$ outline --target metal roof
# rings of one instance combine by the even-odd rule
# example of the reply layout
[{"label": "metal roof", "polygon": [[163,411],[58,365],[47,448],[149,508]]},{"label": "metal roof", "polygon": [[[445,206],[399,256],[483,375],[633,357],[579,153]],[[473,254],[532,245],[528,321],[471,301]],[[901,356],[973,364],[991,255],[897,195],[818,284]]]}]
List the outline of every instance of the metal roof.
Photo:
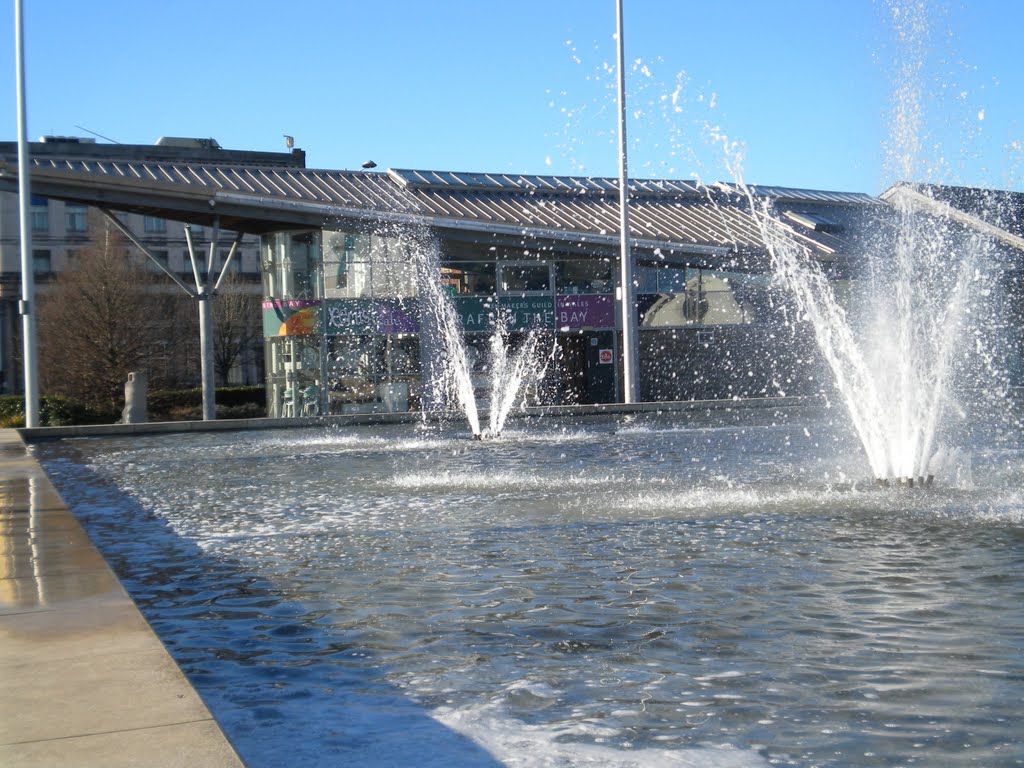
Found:
[{"label": "metal roof", "polygon": [[[327,226],[347,220],[414,223],[449,230],[615,247],[619,238],[618,180],[606,178],[515,175],[391,169],[388,173],[189,162],[167,162],[69,157],[33,157],[33,193],[204,224],[221,215],[223,228],[254,232],[302,226]],[[734,185],[705,186],[696,181],[630,180],[630,228],[636,247],[672,252],[721,254],[764,250],[760,232],[746,200]],[[752,193],[779,202],[848,206],[877,206],[878,201],[868,195],[754,186]],[[843,251],[842,236],[784,224],[797,238],[823,257]],[[17,165],[0,162],[0,188],[16,189]]]},{"label": "metal roof", "polygon": [[1019,237],[1024,237],[1024,193],[1010,191],[953,186],[919,185],[918,190],[934,199],[946,203],[987,223]]},{"label": "metal roof", "polygon": [[967,227],[1019,251],[1024,250],[1024,193],[961,187],[950,187],[934,185],[920,185],[902,182],[895,185],[884,192],[882,198],[887,201],[906,205]]}]

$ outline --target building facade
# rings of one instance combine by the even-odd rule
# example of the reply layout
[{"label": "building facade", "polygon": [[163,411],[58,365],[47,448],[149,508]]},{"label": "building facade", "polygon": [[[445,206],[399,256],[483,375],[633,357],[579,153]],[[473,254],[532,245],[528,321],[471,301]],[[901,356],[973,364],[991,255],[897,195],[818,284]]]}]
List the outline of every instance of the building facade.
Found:
[{"label": "building facade", "polygon": [[[58,275],[74,267],[77,256],[97,237],[102,236],[104,215],[99,208],[86,203],[34,195],[29,209],[34,277],[39,297],[48,296]],[[0,190],[0,394],[19,394],[23,388],[21,368],[21,320],[18,309],[21,292],[20,204],[17,193]],[[137,253],[143,249],[153,259],[146,266],[157,274],[166,269],[188,284],[195,279],[186,234],[187,225],[194,251],[199,259],[199,278],[206,279],[211,233],[210,228],[151,213],[115,211],[116,218],[137,240],[141,249],[126,241],[126,245]],[[245,235],[231,261],[232,289],[260,296],[260,241],[257,235]],[[138,151],[167,159],[218,156],[218,148],[212,140],[165,139],[151,147],[125,147],[125,158]],[[32,146],[35,157],[58,156],[70,152],[77,156],[104,157],[110,152],[87,138],[46,137]],[[228,376],[229,385],[255,385],[263,382],[262,347],[245,349]],[[221,232],[216,257],[222,264],[228,253],[234,232]],[[230,153],[235,163],[245,159],[263,164],[275,153]],[[183,372],[181,384],[192,386],[198,381],[198,359],[194,369]],[[301,164],[304,156],[288,154],[277,161]],[[168,277],[165,288],[170,292],[181,291]],[[4,145],[0,153],[9,154],[13,145]]]},{"label": "building facade", "polygon": [[[450,406],[436,386],[450,354],[441,340],[448,314],[456,318],[477,392],[486,399],[491,337],[500,330],[514,347],[539,335],[535,363],[545,374],[526,394],[530,402],[556,404],[616,402],[622,391],[622,322],[619,278],[618,181],[613,179],[395,170],[371,172],[306,169],[303,157],[203,149],[168,156],[150,147],[89,148],[95,157],[79,157],[75,146],[33,155],[33,194],[65,201],[58,218],[69,226],[78,205],[98,202],[128,217],[170,269],[185,272],[185,247],[154,229],[158,219],[183,221],[207,231],[247,233],[240,270],[260,277],[268,411],[271,416],[385,412]],[[811,334],[787,294],[776,287],[760,209],[770,209],[772,223],[813,261],[852,307],[857,301],[854,286],[870,242],[898,213],[888,202],[864,194],[663,180],[630,181],[630,237],[636,300],[629,314],[637,329],[642,401],[768,397],[819,392],[820,368]],[[16,167],[0,164],[0,189],[15,189]]]}]

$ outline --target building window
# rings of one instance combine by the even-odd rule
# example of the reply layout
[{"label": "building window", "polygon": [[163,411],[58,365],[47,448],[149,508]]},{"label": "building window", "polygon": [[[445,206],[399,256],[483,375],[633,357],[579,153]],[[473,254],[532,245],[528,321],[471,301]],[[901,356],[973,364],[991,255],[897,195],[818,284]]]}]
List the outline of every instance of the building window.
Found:
[{"label": "building window", "polygon": [[166,220],[161,218],[149,216],[143,216],[143,226],[145,234],[165,234],[167,230],[166,227]]},{"label": "building window", "polygon": [[52,268],[51,251],[48,249],[33,249],[33,270],[36,275],[48,275],[52,273]]},{"label": "building window", "polygon": [[[205,280],[206,266],[206,253],[196,249],[196,258],[197,268],[200,274],[200,278]],[[188,275],[192,275],[193,273],[191,257],[188,250],[183,250],[183,272]]]},{"label": "building window", "polygon": [[67,232],[74,233],[85,233],[87,230],[87,206],[69,203],[65,205],[66,219],[66,226]]},{"label": "building window", "polygon": [[499,265],[499,287],[502,293],[511,294],[545,293],[552,290],[550,265],[546,263],[513,263]]},{"label": "building window", "polygon": [[31,197],[31,229],[33,233],[49,233],[49,221],[48,198]]},{"label": "building window", "polygon": [[152,250],[151,253],[154,258],[160,265],[166,269],[169,268],[169,254],[167,250]]},{"label": "building window", "polygon": [[[242,254],[240,250],[236,250],[234,255],[228,268],[228,272],[237,273],[241,272],[241,266]],[[221,270],[226,263],[230,250],[221,250],[219,254],[220,259],[219,264]]]}]

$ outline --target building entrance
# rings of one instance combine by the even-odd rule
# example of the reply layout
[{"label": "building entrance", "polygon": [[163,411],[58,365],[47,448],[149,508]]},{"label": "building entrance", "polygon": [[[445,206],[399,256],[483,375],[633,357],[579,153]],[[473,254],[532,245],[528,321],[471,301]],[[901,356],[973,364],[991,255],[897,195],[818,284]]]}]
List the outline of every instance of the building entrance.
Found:
[{"label": "building entrance", "polygon": [[561,352],[562,399],[565,404],[586,404],[615,402],[615,372],[614,331],[603,331],[585,331],[577,334],[561,336],[558,341]]}]

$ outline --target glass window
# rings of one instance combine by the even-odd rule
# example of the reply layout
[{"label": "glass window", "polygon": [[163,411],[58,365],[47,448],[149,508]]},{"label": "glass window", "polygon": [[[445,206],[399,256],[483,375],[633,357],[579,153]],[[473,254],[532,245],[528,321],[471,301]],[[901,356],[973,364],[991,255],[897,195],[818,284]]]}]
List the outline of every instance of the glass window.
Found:
[{"label": "glass window", "polygon": [[324,281],[327,296],[333,298],[405,298],[417,295],[416,266],[403,239],[375,233],[359,233],[324,230],[323,235]]},{"label": "glass window", "polygon": [[551,291],[551,269],[548,263],[519,264],[513,263],[500,265],[499,270],[501,292],[506,293],[535,293]]},{"label": "glass window", "polygon": [[67,232],[76,233],[83,233],[87,231],[88,227],[86,206],[68,203],[65,207],[66,223],[66,228]]},{"label": "glass window", "polygon": [[149,216],[143,216],[143,224],[144,232],[148,234],[165,234],[167,229],[165,219]]},{"label": "glass window", "polygon": [[690,268],[687,273],[690,278],[678,289],[673,274],[681,270],[651,270],[642,282],[650,282],[650,276],[656,273],[658,286],[665,288],[659,292],[646,291],[639,301],[642,327],[671,327],[750,324],[756,321],[766,297],[766,290],[759,278]]},{"label": "glass window", "polygon": [[[196,249],[196,264],[201,278],[204,278],[206,270],[206,253],[199,249]],[[182,251],[182,272],[188,275],[192,275],[193,271],[191,258],[188,249]]]},{"label": "glass window", "polygon": [[576,260],[559,262],[556,266],[556,292],[560,294],[598,294],[611,293],[614,287],[611,262],[607,260]]},{"label": "glass window", "polygon": [[37,233],[49,233],[49,220],[48,199],[42,198],[32,197],[30,213],[31,224],[30,224],[32,232]]},{"label": "glass window", "polygon": [[324,231],[324,239],[325,283],[328,296],[357,297],[361,294],[356,284],[360,282],[360,275],[368,263],[368,255],[360,252],[366,249],[360,247],[360,237],[351,233]]},{"label": "glass window", "polygon": [[320,242],[320,231],[314,231],[276,233],[264,236],[262,242],[264,290],[265,296],[282,299],[320,299],[319,280]]},{"label": "glass window", "polygon": [[697,275],[700,270],[684,267],[654,266],[641,266],[635,270],[634,275],[639,293],[675,293],[685,291],[687,287],[687,281]]},{"label": "glass window", "polygon": [[48,249],[34,249],[32,253],[33,257],[33,270],[36,275],[48,275],[52,273],[51,251]]},{"label": "glass window", "polygon": [[492,296],[495,292],[496,282],[496,266],[494,262],[476,262],[452,261],[442,263],[442,280],[450,294],[462,294]]},{"label": "glass window", "polygon": [[169,268],[169,254],[167,250],[152,250],[151,253],[158,263],[165,268]]},{"label": "glass window", "polygon": [[[241,251],[239,250],[234,254],[228,267],[228,271],[236,273],[240,272],[241,268]],[[219,250],[219,264],[222,269],[226,263],[231,250]]]},{"label": "glass window", "polygon": [[315,415],[320,413],[319,342],[311,337],[288,336],[265,339],[265,355],[268,366],[267,374],[268,414],[273,417],[287,417]]}]

